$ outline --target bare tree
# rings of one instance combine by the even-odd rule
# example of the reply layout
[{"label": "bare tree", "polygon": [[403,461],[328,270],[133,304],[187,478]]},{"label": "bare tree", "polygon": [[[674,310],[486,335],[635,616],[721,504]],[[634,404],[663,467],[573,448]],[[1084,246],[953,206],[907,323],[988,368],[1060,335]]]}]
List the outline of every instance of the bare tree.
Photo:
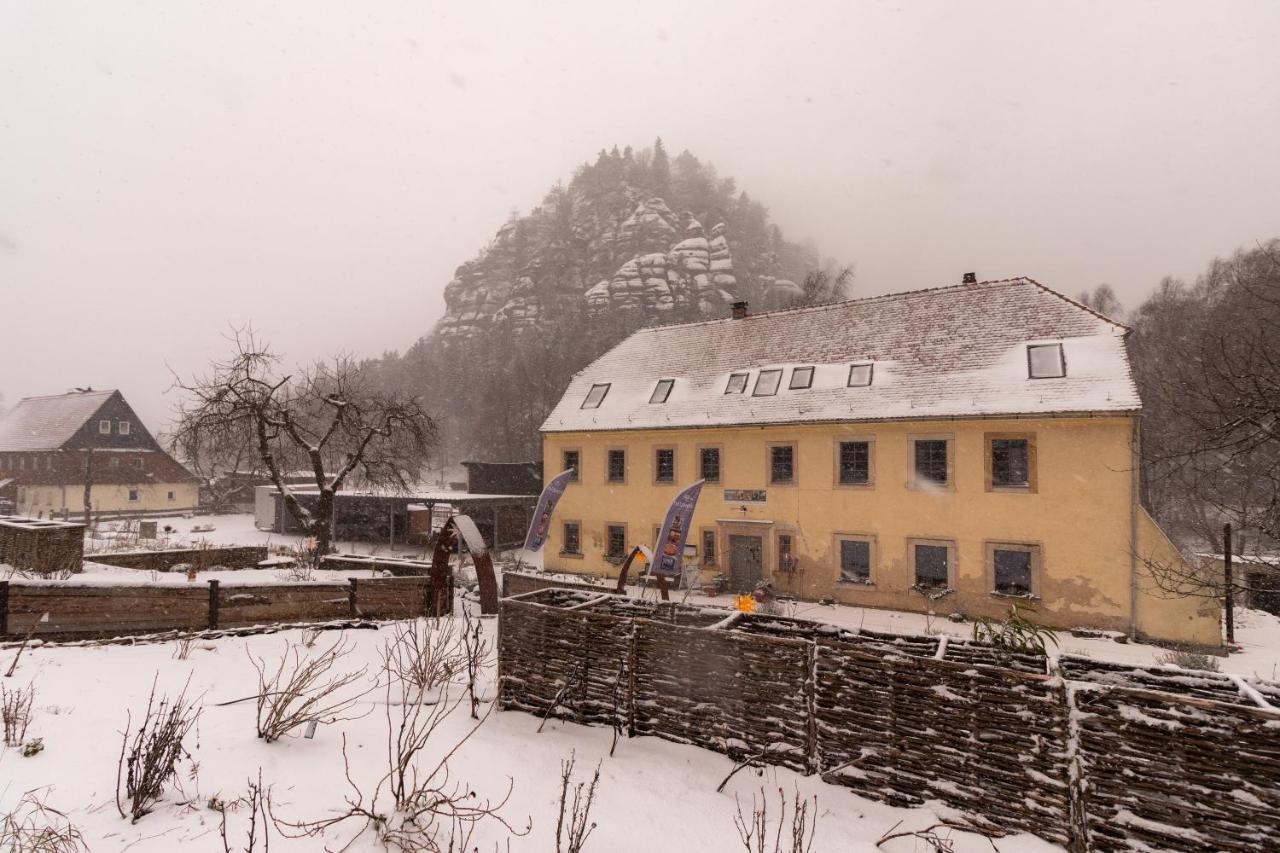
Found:
[{"label": "bare tree", "polygon": [[1077,301],[1094,311],[1116,321],[1122,321],[1125,313],[1122,304],[1110,284],[1101,283],[1094,290],[1082,292]]},{"label": "bare tree", "polygon": [[[436,434],[436,425],[417,399],[379,388],[360,364],[342,355],[287,374],[281,371],[281,358],[248,329],[234,333],[232,356],[214,363],[207,374],[174,383],[187,397],[180,406],[172,443],[175,451],[198,467],[210,465],[200,460],[233,458],[248,448],[282,495],[286,508],[324,554],[331,550],[334,495],[353,479],[369,487],[406,489],[419,477]],[[285,476],[296,470],[307,470],[319,495],[313,507],[304,505],[289,487]]]},{"label": "bare tree", "polygon": [[788,307],[794,307],[810,305],[820,305],[848,299],[854,282],[855,271],[853,266],[846,265],[837,269],[830,266],[812,270],[806,275],[801,285],[803,295],[796,298]]}]

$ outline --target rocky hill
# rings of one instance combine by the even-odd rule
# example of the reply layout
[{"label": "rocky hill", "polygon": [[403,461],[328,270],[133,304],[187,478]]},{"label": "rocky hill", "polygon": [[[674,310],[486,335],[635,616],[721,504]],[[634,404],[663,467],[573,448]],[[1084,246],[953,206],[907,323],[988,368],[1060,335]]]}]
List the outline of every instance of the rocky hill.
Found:
[{"label": "rocky hill", "polygon": [[638,324],[724,315],[730,302],[748,298],[757,308],[784,304],[800,296],[799,280],[819,264],[816,249],[788,242],[769,221],[766,209],[687,151],[670,160],[659,139],[653,148],[601,151],[594,164],[583,164],[568,185],[556,185],[528,215],[512,217],[478,256],[460,266],[445,291],[446,311],[434,333],[442,338],[470,337],[497,324],[507,328],[534,327],[583,307],[592,312],[626,310]]}]

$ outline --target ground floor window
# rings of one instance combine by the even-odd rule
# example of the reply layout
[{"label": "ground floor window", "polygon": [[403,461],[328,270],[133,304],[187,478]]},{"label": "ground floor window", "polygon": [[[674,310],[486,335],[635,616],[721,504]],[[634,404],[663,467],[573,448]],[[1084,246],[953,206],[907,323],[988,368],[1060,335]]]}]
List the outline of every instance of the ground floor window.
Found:
[{"label": "ground floor window", "polygon": [[993,543],[988,546],[988,560],[992,582],[992,590],[1000,595],[1023,596],[1031,596],[1035,594],[1035,577],[1039,561],[1039,547],[1032,545]]},{"label": "ground floor window", "polygon": [[943,590],[951,588],[951,576],[954,565],[954,546],[947,542],[912,542],[910,546],[913,565],[914,586],[923,590]]},{"label": "ground floor window", "polygon": [[625,558],[626,544],[626,526],[621,524],[608,524],[606,528],[606,557],[618,560]]},{"label": "ground floor window", "polygon": [[132,502],[137,502],[140,498],[138,489],[129,489],[128,494],[128,500]]},{"label": "ground floor window", "polygon": [[175,500],[175,492],[171,490],[167,492],[167,500],[171,501]]},{"label": "ground floor window", "polygon": [[705,565],[714,565],[717,561],[716,543],[717,543],[716,531],[713,529],[704,529],[701,534],[702,542],[702,563]]},{"label": "ground floor window", "polygon": [[837,539],[838,547],[839,569],[839,582],[848,583],[869,584],[871,579],[871,540],[862,538],[841,537]]},{"label": "ground floor window", "polygon": [[791,534],[778,534],[777,539],[778,571],[785,573],[789,573],[794,571],[796,567],[796,560],[793,551],[793,540]]},{"label": "ground floor window", "polygon": [[580,526],[579,522],[565,522],[563,525],[563,540],[562,553],[573,555],[581,555]]}]

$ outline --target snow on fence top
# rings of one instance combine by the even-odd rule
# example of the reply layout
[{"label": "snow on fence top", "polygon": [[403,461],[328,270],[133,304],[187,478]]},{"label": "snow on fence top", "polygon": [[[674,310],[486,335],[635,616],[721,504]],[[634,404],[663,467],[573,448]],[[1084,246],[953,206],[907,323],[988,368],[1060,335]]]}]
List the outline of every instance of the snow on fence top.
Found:
[{"label": "snow on fence top", "polygon": [[[1032,414],[1136,411],[1141,406],[1123,342],[1126,328],[1029,279],[1021,278],[894,294],[733,319],[640,329],[576,375],[541,429],[546,432],[641,429],[727,425]],[[1060,346],[1051,376],[1032,376],[1031,345]]]},{"label": "snow on fence top", "polygon": [[989,646],[953,638],[890,635],[785,618],[621,598],[583,590],[548,589],[507,598],[500,603],[499,694],[500,707],[615,727],[628,735],[652,735],[725,753],[735,758],[783,765],[897,806],[917,806],[932,800],[958,811],[969,826],[990,833],[1029,832],[1072,849],[1157,848],[1252,849],[1280,849],[1280,685],[1205,672],[1120,666],[1079,658],[1003,653]]}]

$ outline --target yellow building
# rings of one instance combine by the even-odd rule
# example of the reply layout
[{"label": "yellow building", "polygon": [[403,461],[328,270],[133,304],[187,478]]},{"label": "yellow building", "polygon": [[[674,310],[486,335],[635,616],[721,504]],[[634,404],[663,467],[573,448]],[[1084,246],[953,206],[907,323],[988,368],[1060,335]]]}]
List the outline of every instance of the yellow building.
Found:
[{"label": "yellow building", "polygon": [[686,550],[686,571],[725,575],[737,591],[767,580],[780,592],[855,605],[975,616],[1002,616],[1013,602],[1032,606],[1045,624],[1119,631],[1159,640],[1207,646],[1220,645],[1219,610],[1203,600],[1162,597],[1147,575],[1146,562],[1182,559],[1141,505],[1138,458],[1140,404],[1123,343],[1128,329],[1026,278],[919,291],[751,316],[740,303],[733,318],[640,330],[578,374],[542,427],[546,475],[574,467],[579,474],[561,499],[543,560],[547,570],[614,575],[623,555],[635,544],[651,545],[669,502],[680,488],[705,479]]}]

